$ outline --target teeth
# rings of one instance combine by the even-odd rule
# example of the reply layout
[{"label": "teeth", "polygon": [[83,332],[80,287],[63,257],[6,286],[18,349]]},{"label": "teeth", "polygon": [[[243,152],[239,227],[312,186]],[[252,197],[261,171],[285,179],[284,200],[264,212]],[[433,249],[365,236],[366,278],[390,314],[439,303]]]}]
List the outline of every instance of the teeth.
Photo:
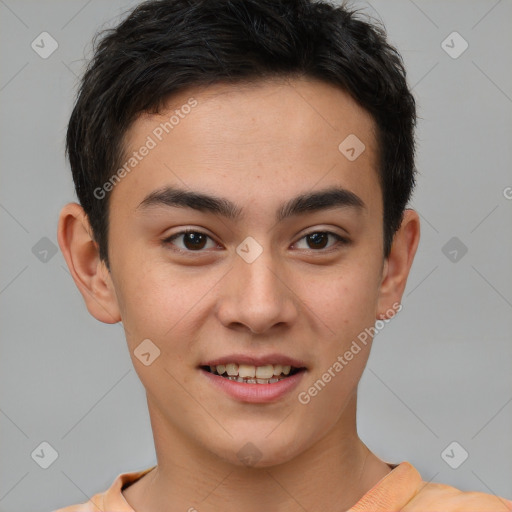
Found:
[{"label": "teeth", "polygon": [[256,377],[260,379],[270,379],[274,374],[274,369],[273,365],[266,365],[264,366],[260,366],[255,369]]},{"label": "teeth", "polygon": [[286,377],[282,376],[278,378],[274,377],[270,379],[244,379],[240,377],[234,376],[228,376],[224,378],[226,378],[233,381],[242,383],[261,384],[270,384],[278,382],[283,379]]},{"label": "teeth", "polygon": [[[226,365],[226,370],[229,376],[237,376],[238,374],[238,366],[239,365],[230,363]],[[215,370],[214,368],[214,372],[215,374]]]},{"label": "teeth", "polygon": [[243,378],[245,377],[250,378],[254,378],[256,374],[256,370],[255,366],[252,365],[240,364],[238,370],[238,375]]},{"label": "teeth", "polygon": [[224,375],[227,373],[227,378],[238,382],[253,383],[274,383],[289,375],[292,367],[289,365],[282,365],[278,364],[274,365],[269,364],[257,367],[253,365],[243,364],[229,363],[225,365],[210,366],[210,371],[215,374]]}]

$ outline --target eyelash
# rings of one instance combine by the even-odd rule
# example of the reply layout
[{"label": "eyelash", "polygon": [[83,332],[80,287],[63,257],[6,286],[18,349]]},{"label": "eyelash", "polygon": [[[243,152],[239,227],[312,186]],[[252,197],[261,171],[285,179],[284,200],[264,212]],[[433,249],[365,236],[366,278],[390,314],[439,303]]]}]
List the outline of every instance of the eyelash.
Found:
[{"label": "eyelash", "polygon": [[[299,240],[299,241],[314,234],[320,234],[331,235],[338,241],[334,245],[327,249],[320,249],[318,250],[312,249],[307,250],[315,253],[328,253],[338,249],[349,244],[350,240],[331,231],[323,231],[317,230],[304,234]],[[201,231],[191,229],[187,229],[162,240],[162,243],[166,246],[173,245],[171,242],[180,237],[192,233],[202,235],[212,240],[214,240],[209,235]],[[191,254],[195,253],[200,254],[205,252],[205,250],[198,250],[196,251],[183,249],[175,247],[171,250],[184,254]]]}]

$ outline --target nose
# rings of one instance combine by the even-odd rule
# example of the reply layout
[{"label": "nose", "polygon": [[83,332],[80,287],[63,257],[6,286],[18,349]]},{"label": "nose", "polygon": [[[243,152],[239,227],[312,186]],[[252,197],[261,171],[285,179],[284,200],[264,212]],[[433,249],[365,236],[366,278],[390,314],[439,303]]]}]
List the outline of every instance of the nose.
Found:
[{"label": "nose", "polygon": [[272,259],[271,251],[265,249],[255,261],[248,263],[242,258],[237,256],[233,267],[226,277],[227,282],[220,298],[217,313],[222,324],[231,329],[248,330],[256,334],[262,334],[274,328],[281,328],[292,325],[298,315],[298,299],[293,290],[293,284],[289,272],[285,272],[282,267],[275,264]]}]

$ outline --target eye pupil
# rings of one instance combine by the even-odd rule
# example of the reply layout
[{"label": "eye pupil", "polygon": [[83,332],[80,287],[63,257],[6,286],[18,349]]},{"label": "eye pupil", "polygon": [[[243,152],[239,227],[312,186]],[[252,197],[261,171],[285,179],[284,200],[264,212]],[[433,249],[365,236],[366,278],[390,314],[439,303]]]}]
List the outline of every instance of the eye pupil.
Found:
[{"label": "eye pupil", "polygon": [[[307,236],[308,240],[313,242],[314,246],[313,248],[324,248],[327,242],[328,235],[325,233],[313,233]],[[322,238],[323,240],[326,243],[322,243]],[[320,247],[318,245],[319,243]]]},{"label": "eye pupil", "polygon": [[[204,247],[204,243],[206,238],[203,234],[199,233],[190,232],[185,234],[184,241],[185,247],[186,245],[188,249],[192,248],[193,249],[200,249]],[[188,243],[192,243],[191,247],[187,246]]]}]

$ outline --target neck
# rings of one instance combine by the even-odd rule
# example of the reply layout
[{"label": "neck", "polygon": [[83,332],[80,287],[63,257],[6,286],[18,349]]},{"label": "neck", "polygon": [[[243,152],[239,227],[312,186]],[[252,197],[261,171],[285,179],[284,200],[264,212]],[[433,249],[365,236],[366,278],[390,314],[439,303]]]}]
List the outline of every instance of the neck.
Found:
[{"label": "neck", "polygon": [[136,512],[164,512],[174,510],[209,512],[221,510],[228,512],[243,510],[247,512],[258,512],[264,509],[283,512],[346,510],[353,506],[368,490],[390,471],[390,467],[374,455],[357,436],[355,420],[356,394],[344,410],[343,416],[353,418],[352,422],[341,421],[318,442],[290,461],[270,467],[256,468],[233,465],[191,444],[190,440],[161,428],[165,423],[149,407],[158,458],[158,466],[123,492],[124,497]]}]

